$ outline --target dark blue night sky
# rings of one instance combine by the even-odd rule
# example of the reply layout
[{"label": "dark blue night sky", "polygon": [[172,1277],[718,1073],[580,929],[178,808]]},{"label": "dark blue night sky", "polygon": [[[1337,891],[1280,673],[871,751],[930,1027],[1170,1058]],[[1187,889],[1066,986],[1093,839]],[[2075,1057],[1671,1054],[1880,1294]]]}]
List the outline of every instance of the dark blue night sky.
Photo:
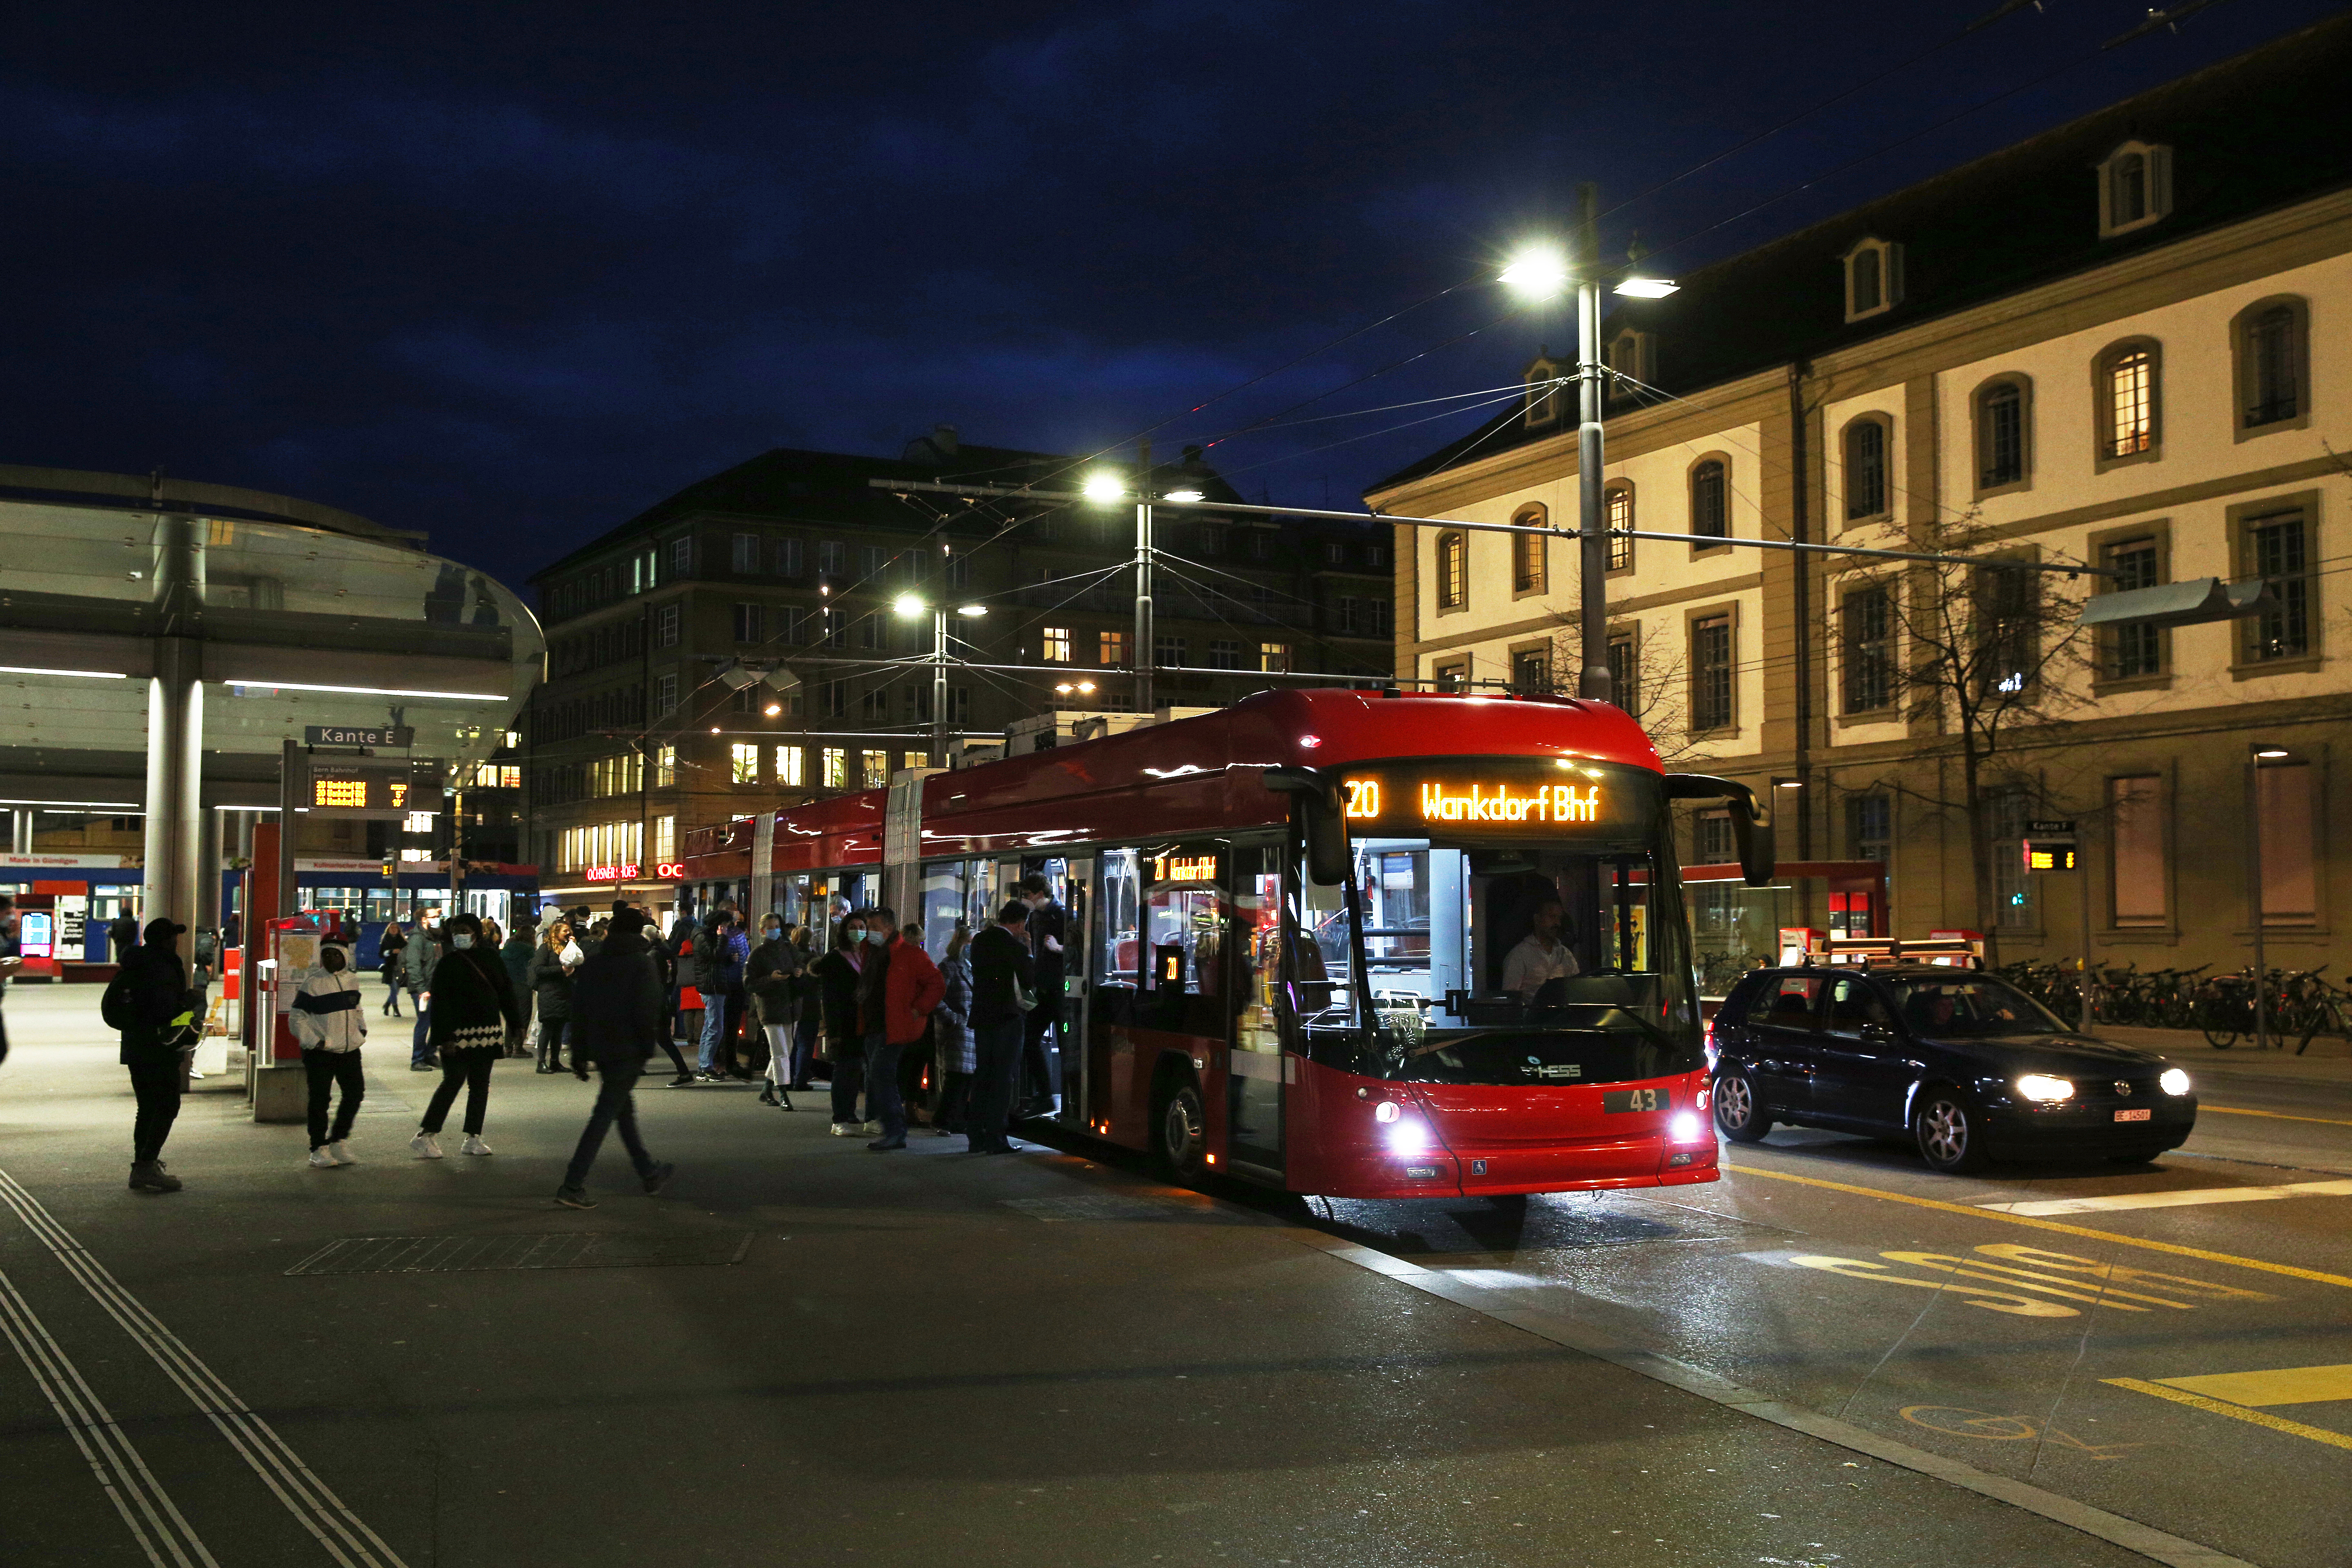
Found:
[{"label": "dark blue night sky", "polygon": [[[1614,250],[1637,228],[1662,273],[1688,268],[2338,11],[2325,0],[2231,0],[2164,34],[2100,53],[2146,11],[2133,0],[2051,0],[1903,66],[1996,4],[1454,3],[868,5],[142,5],[87,3],[12,10],[0,87],[7,316],[0,461],[180,476],[288,491],[432,534],[434,547],[512,579],[696,479],[779,444],[886,453],[940,421],[987,444],[1088,452],[1154,426],[1163,452],[1329,394],[1289,420],[1508,384],[1539,340],[1571,342],[1558,316],[1521,314],[1486,279],[1514,241],[1558,224],[1580,179],[1600,181],[1607,206],[1895,67],[1891,77],[1606,219]],[[1337,503],[1475,421],[1469,401],[1241,434],[1212,458],[1254,498]],[[1192,405],[1385,315],[1460,283],[1464,287],[1195,415]],[[1802,181],[1802,193],[1722,222]]]}]

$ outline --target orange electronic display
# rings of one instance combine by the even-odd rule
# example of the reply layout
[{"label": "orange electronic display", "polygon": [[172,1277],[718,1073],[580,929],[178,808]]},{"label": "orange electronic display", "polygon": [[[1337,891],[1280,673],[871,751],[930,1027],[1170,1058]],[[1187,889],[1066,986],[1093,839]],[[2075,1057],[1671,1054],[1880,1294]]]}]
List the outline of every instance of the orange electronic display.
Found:
[{"label": "orange electronic display", "polygon": [[438,811],[440,805],[440,764],[436,762],[374,758],[312,757],[309,762],[307,787],[299,793],[311,813],[334,816],[396,820],[416,811]]},{"label": "orange electronic display", "polygon": [[1452,835],[1582,836],[1645,826],[1656,806],[1657,775],[1618,764],[1565,757],[1548,763],[1499,759],[1475,763],[1402,763],[1349,769],[1342,777],[1345,818],[1350,833],[1360,837]]}]

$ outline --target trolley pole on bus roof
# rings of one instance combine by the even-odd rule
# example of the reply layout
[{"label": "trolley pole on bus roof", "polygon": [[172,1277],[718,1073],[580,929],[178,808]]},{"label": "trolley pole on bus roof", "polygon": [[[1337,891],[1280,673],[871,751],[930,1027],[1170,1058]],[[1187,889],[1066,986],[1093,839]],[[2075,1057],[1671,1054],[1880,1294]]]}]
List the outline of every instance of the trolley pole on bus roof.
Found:
[{"label": "trolley pole on bus roof", "polygon": [[1597,185],[1587,181],[1580,187],[1581,212],[1577,241],[1580,262],[1577,279],[1578,318],[1580,640],[1581,650],[1579,697],[1606,701],[1613,700],[1613,685],[1607,655],[1606,542],[1604,536],[1603,368],[1601,351],[1601,280],[1598,266]]},{"label": "trolley pole on bus roof", "polygon": [[1150,444],[1148,437],[1139,442],[1136,510],[1135,605],[1133,668],[1134,671],[1134,710],[1139,714],[1148,714],[1156,707],[1154,687],[1153,561]]}]

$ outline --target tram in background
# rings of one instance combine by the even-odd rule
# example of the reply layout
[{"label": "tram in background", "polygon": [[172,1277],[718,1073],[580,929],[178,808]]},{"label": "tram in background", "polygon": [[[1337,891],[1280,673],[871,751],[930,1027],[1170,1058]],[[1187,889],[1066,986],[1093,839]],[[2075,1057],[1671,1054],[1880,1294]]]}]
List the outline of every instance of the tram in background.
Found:
[{"label": "tram in background", "polygon": [[[981,931],[1024,874],[1045,873],[1068,910],[1067,990],[1053,1065],[1064,1127],[1156,1156],[1179,1179],[1218,1172],[1313,1194],[1383,1198],[1638,1187],[1712,1181],[1717,1174],[1701,1016],[1673,838],[1674,800],[1728,801],[1748,881],[1770,879],[1770,833],[1762,805],[1744,784],[1664,771],[1640,727],[1613,706],[1558,698],[1493,698],[1328,689],[1266,693],[1214,712],[961,770],[904,773],[891,785],[692,835],[684,861],[696,904],[728,896],[830,931],[840,911],[887,901],[940,952],[959,917]],[[1508,955],[1556,903],[1574,973],[1507,991]]]}]

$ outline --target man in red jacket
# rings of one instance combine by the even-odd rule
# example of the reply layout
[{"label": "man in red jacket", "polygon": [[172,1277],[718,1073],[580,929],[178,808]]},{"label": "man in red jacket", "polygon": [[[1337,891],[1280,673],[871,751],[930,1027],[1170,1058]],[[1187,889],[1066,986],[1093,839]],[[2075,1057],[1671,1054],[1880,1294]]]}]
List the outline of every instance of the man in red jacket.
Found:
[{"label": "man in red jacket", "polygon": [[866,1035],[866,1081],[870,1111],[880,1123],[881,1137],[867,1145],[870,1151],[881,1152],[906,1148],[906,1110],[898,1085],[899,1059],[906,1049],[924,1039],[929,1015],[944,996],[945,980],[924,949],[906,941],[898,930],[894,910],[880,906],[867,911],[867,973],[878,954],[885,963],[878,988],[871,994],[880,1003],[879,1018],[868,1015],[862,1022]]}]

